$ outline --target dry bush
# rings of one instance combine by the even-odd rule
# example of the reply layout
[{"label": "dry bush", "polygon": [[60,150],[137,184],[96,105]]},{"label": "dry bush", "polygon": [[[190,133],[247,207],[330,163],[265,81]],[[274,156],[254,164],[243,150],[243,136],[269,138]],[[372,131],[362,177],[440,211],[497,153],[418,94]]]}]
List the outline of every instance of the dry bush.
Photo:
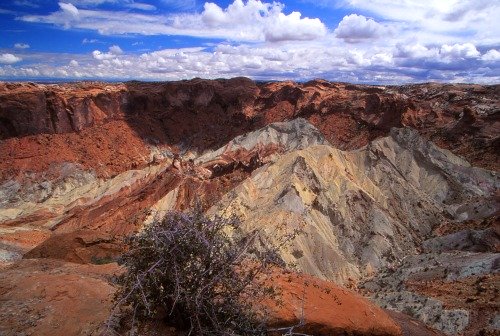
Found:
[{"label": "dry bush", "polygon": [[237,218],[207,217],[199,209],[189,213],[171,212],[145,229],[141,233],[130,238],[129,250],[120,260],[127,270],[118,280],[121,288],[116,297],[116,307],[128,307],[133,330],[135,326],[151,319],[164,318],[168,324],[191,335],[266,335],[266,312],[258,304],[267,299],[279,300],[279,295],[270,283],[268,276],[275,265],[284,266],[277,252],[299,233],[295,231],[284,235],[277,246],[269,246],[257,230],[245,234],[240,228],[240,222]]}]

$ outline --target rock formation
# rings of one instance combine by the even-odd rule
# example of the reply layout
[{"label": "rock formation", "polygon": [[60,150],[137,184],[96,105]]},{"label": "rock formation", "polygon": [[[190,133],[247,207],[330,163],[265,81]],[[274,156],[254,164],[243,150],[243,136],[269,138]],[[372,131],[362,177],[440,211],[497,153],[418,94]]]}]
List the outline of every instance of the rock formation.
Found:
[{"label": "rock formation", "polygon": [[[340,283],[368,276],[375,271],[391,266],[405,256],[416,253],[425,238],[430,237],[434,225],[446,220],[461,221],[492,216],[500,209],[494,193],[500,188],[500,179],[496,173],[477,168],[470,167],[468,163],[424,140],[414,131],[407,129],[392,129],[389,137],[376,140],[360,150],[344,152],[329,146],[313,146],[283,155],[273,163],[257,170],[246,180],[226,195],[214,209],[239,215],[250,229],[259,228],[268,233],[270,240],[298,228],[306,232],[283,257],[289,262],[296,261],[304,271],[319,277],[335,280]],[[295,261],[294,253],[302,257]]]},{"label": "rock formation", "polygon": [[[313,287],[306,289],[308,300],[304,306],[308,316],[304,330],[316,335],[352,332],[369,335],[402,333],[429,335],[436,333],[413,321],[412,316],[450,335],[459,332],[467,335],[500,331],[497,313],[498,287],[500,126],[500,86],[429,84],[384,87],[334,83],[318,80],[300,84],[291,82],[257,83],[241,77],[229,80],[196,80],[164,83],[102,83],[92,82],[68,84],[0,83],[0,267],[0,300],[11,307],[0,314],[0,333],[12,329],[19,333],[56,334],[98,334],[114,288],[105,280],[120,269],[114,264],[102,266],[93,265],[110,262],[124,250],[123,239],[167,211],[188,209],[197,201],[211,214],[240,215],[246,229],[267,232],[266,245],[278,235],[297,230],[302,233],[280,257],[295,264],[304,274],[284,284],[287,300],[296,300],[304,281],[327,287],[338,295],[336,300]],[[64,293],[87,290],[88,286],[95,286],[87,301],[71,310],[68,321],[63,320],[64,307],[75,300],[69,293],[52,312],[41,308],[46,301],[57,300],[60,287]],[[402,312],[387,314],[353,294],[325,280],[356,290],[385,308]],[[338,307],[337,299],[370,315],[366,325],[354,321],[361,316]],[[291,323],[300,318],[290,305],[288,310],[277,311],[278,321]],[[101,301],[95,317],[87,316],[87,306]],[[34,288],[33,308],[22,302],[30,295],[24,288]],[[44,294],[32,282],[52,282]],[[31,311],[27,321],[16,320],[16,312]],[[67,324],[83,315],[78,331]],[[337,316],[329,316],[324,308],[339,309]],[[49,329],[53,320],[61,329]],[[78,277],[73,287],[66,281]],[[34,278],[20,279],[31,272]]]}]

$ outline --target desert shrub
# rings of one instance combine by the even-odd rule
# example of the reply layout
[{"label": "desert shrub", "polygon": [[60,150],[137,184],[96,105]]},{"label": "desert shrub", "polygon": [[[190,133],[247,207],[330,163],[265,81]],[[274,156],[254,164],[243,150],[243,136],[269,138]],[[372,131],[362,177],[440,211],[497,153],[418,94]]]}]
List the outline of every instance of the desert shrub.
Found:
[{"label": "desert shrub", "polygon": [[297,232],[284,235],[278,246],[269,246],[257,230],[245,234],[240,228],[240,222],[237,218],[207,217],[199,209],[190,213],[170,212],[162,219],[145,228],[142,232],[130,238],[129,251],[120,259],[127,271],[117,279],[120,287],[116,297],[116,305],[129,308],[133,325],[152,319],[165,318],[168,324],[193,335],[260,335],[265,333],[265,312],[259,303],[266,299],[279,300],[278,292],[272,287],[269,275],[277,263],[283,266],[278,254],[279,250],[295,236]]}]

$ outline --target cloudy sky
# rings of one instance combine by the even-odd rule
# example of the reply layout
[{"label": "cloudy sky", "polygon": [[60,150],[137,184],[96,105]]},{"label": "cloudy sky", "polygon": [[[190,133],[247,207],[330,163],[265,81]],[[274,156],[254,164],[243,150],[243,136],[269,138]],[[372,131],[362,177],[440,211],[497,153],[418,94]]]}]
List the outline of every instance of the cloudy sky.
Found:
[{"label": "cloudy sky", "polygon": [[277,80],[290,79],[299,81],[317,78],[346,82],[390,84],[431,81],[454,82],[500,83],[500,4],[499,0],[302,0],[286,1],[230,0],[207,2],[199,0],[39,0],[2,0],[0,4],[0,80],[64,80],[87,79],[112,80],[173,80],[197,77],[210,78],[245,76],[260,80]]}]

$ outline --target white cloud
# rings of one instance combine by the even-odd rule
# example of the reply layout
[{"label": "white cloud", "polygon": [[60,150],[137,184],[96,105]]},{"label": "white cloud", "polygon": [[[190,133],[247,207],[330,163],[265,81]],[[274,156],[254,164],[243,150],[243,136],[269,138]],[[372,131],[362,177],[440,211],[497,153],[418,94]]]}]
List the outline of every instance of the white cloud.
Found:
[{"label": "white cloud", "polygon": [[487,61],[500,61],[500,53],[498,50],[492,49],[488,51],[481,57],[482,60]]},{"label": "white cloud", "polygon": [[90,44],[99,43],[100,41],[96,39],[91,39],[85,38],[82,40],[82,44]]},{"label": "white cloud", "polygon": [[[207,52],[200,48],[173,50],[169,49],[141,55],[139,59],[130,58],[131,67],[142,73],[146,78],[165,79],[173,79],[199,77],[214,78],[218,77],[249,76],[262,79],[307,79],[315,77],[323,77],[336,80],[400,82],[404,81],[415,80],[415,77],[400,74],[405,72],[395,66],[392,53],[379,50],[368,52],[360,50],[347,50],[341,47],[324,48],[324,46],[307,43],[300,45],[296,43],[288,45],[259,47],[250,47],[246,45],[234,46],[223,44],[217,47],[213,53]],[[101,70],[107,69],[113,64],[109,60],[101,66]],[[420,80],[430,80],[426,77]]]},{"label": "white cloud", "polygon": [[439,49],[430,47],[430,48],[427,47],[418,43],[416,44],[412,44],[400,43],[396,45],[395,56],[401,58],[421,59],[422,58],[433,58],[438,57],[439,53]]},{"label": "white cloud", "polygon": [[210,27],[214,27],[223,24],[225,24],[227,21],[226,15],[221,7],[214,3],[210,3],[206,2],[204,6],[204,10],[202,15],[202,19],[204,23],[205,23]]},{"label": "white cloud", "polygon": [[486,44],[498,44],[500,40],[500,25],[496,22],[500,14],[500,2],[489,0],[404,0],[400,1],[386,0],[342,0],[343,4],[350,9],[370,13],[380,22],[384,22],[396,28],[399,35],[414,36],[423,44],[438,43],[464,43],[472,40]]},{"label": "white cloud", "polygon": [[98,50],[94,50],[92,53],[93,57],[98,60],[111,59],[115,56],[109,53],[102,53],[102,52]]},{"label": "white cloud", "polygon": [[72,3],[59,2],[58,4],[61,9],[57,12],[46,17],[50,20],[56,20],[59,26],[60,25],[67,29],[71,28],[75,21],[79,21],[80,12]]},{"label": "white cloud", "polygon": [[403,21],[407,22],[412,21],[418,21],[429,13],[436,13],[440,12],[440,9],[445,8],[455,1],[453,0],[429,0],[425,1],[417,0],[403,0],[399,1],[387,0],[372,0],[368,1],[364,0],[344,0],[345,5],[352,8],[369,12],[379,17],[395,21]]},{"label": "white cloud", "polygon": [[458,1],[445,13],[444,18],[445,20],[453,22],[459,21],[464,19],[468,16],[473,16],[477,15],[479,11],[484,11],[489,8],[494,7],[499,5],[494,3],[496,2],[489,0],[475,0],[473,1]]},{"label": "white cloud", "polygon": [[335,31],[336,36],[343,39],[348,42],[354,42],[365,39],[372,39],[377,38],[384,34],[388,34],[388,30],[382,25],[376,22],[372,19],[364,17],[365,16],[354,14],[350,14],[352,15],[345,16],[339,24],[337,29]]},{"label": "white cloud", "polygon": [[62,10],[63,14],[68,14],[73,17],[76,18],[79,16],[79,11],[73,4],[69,3],[67,3],[59,2],[60,9]]},{"label": "white cloud", "polygon": [[[15,66],[7,65],[0,67],[4,76],[32,76],[75,78],[169,80],[199,77],[210,78],[248,76],[257,79],[288,79],[303,80],[320,77],[332,80],[359,82],[397,83],[431,81],[460,81],[494,83],[500,82],[500,35],[492,17],[499,13],[495,1],[491,6],[484,0],[477,0],[477,4],[470,0],[404,0],[396,2],[391,0],[343,0],[356,14],[346,15],[334,30],[329,30],[319,19],[307,18],[277,2],[251,0],[247,1],[235,0],[226,7],[207,2],[200,12],[181,13],[164,15],[127,10],[115,12],[87,8],[101,4],[106,0],[66,1],[68,6],[48,15],[24,16],[21,20],[51,24],[61,27],[96,31],[102,34],[177,35],[226,39],[222,43],[204,44],[197,48],[168,49],[136,55],[125,52],[115,45],[106,50],[95,50],[89,55],[45,55],[23,54],[23,64]],[[164,0],[155,4],[159,9],[175,7],[181,11],[182,0]],[[135,1],[121,0],[115,4],[125,8]],[[85,39],[81,43],[96,43],[100,41]],[[337,2],[341,0],[320,0],[316,2]],[[487,8],[487,14],[478,8]]]},{"label": "white cloud", "polygon": [[0,54],[0,64],[13,64],[22,61],[22,58],[21,58],[9,53],[3,53],[5,54]]},{"label": "white cloud", "polygon": [[274,42],[278,41],[297,40],[312,40],[325,35],[327,31],[326,27],[318,18],[302,18],[300,12],[293,12],[287,15],[283,13],[284,7],[281,3],[266,3],[255,0],[250,0],[244,4],[242,0],[236,0],[224,10],[215,3],[205,3],[204,10],[201,14],[201,19],[202,23],[213,30],[226,31],[223,35],[238,40],[238,35],[241,39],[256,40],[264,40]]},{"label": "white cloud", "polygon": [[19,18],[24,21],[45,23],[81,29],[96,30],[102,34],[130,34],[153,35],[182,35],[212,38],[223,38],[238,41],[264,41],[309,40],[323,37],[327,32],[325,25],[317,18],[301,17],[301,13],[295,12],[285,15],[283,5],[277,2],[267,3],[256,0],[249,0],[245,3],[241,0],[234,0],[234,2],[224,9],[213,3],[206,3],[203,12],[199,14],[148,15],[135,13],[96,10],[78,9],[73,4],[59,3],[61,10],[47,15],[29,15]]},{"label": "white cloud", "polygon": [[29,44],[21,43],[16,43],[14,46],[14,48],[19,49],[29,49],[30,47],[30,45]]},{"label": "white cloud", "polygon": [[[480,76],[482,70],[486,65],[480,53],[474,44],[470,43],[464,43],[462,44],[444,44],[441,46],[424,46],[420,44],[398,44],[395,49],[394,54],[396,64],[401,67],[408,70],[404,71],[425,71],[432,77],[435,70],[441,71],[439,76],[445,76],[449,79],[449,74],[454,72],[469,73],[471,77]],[[499,72],[494,68],[499,68],[493,64],[489,64],[489,70]]]},{"label": "white cloud", "polygon": [[369,60],[362,51],[356,50],[350,50],[346,56],[346,60],[349,64],[357,66],[367,66],[371,65],[371,64]]},{"label": "white cloud", "polygon": [[93,58],[97,60],[109,60],[114,58],[119,55],[124,54],[122,50],[119,46],[115,45],[114,45],[109,48],[108,53],[104,53],[98,50],[94,50],[92,53]]},{"label": "white cloud", "polygon": [[301,40],[313,40],[319,37],[326,35],[326,27],[319,19],[301,18],[301,13],[297,12],[293,12],[288,15],[282,13],[278,13],[276,18],[270,21],[264,31],[265,39],[272,42],[278,41]]},{"label": "white cloud", "polygon": [[128,4],[125,6],[129,8],[137,9],[145,11],[153,11],[157,9],[154,5],[143,3],[134,3],[136,2]]},{"label": "white cloud", "polygon": [[114,45],[109,48],[109,52],[114,55],[118,55],[123,54],[123,50],[118,46],[116,45]]},{"label": "white cloud", "polygon": [[446,44],[441,47],[440,53],[444,58],[455,60],[459,59],[478,58],[480,55],[480,53],[472,43],[466,43],[464,44],[460,44],[448,45]]},{"label": "white cloud", "polygon": [[[474,56],[473,47],[452,45],[432,48],[416,44],[403,48],[403,45],[385,47],[375,46],[367,50],[362,43],[348,47],[331,36],[322,41],[313,41],[285,42],[278,44],[265,43],[232,45],[224,43],[215,46],[209,51],[203,47],[175,49],[167,49],[136,55],[117,51],[94,51],[89,59],[88,55],[65,55],[66,62],[62,63],[59,56],[44,54],[37,57],[38,62],[25,65],[30,61],[26,59],[23,66],[1,66],[2,76],[19,77],[98,78],[105,80],[110,79],[177,80],[197,77],[212,78],[243,76],[267,80],[305,80],[318,77],[339,81],[391,84],[410,82],[437,81],[499,82],[498,61],[489,61],[478,58],[460,58],[460,55]],[[486,52],[483,57],[494,57],[494,52]],[[441,55],[441,49],[448,52]],[[450,59],[450,53],[457,56]],[[412,49],[416,54],[412,56]]]}]

